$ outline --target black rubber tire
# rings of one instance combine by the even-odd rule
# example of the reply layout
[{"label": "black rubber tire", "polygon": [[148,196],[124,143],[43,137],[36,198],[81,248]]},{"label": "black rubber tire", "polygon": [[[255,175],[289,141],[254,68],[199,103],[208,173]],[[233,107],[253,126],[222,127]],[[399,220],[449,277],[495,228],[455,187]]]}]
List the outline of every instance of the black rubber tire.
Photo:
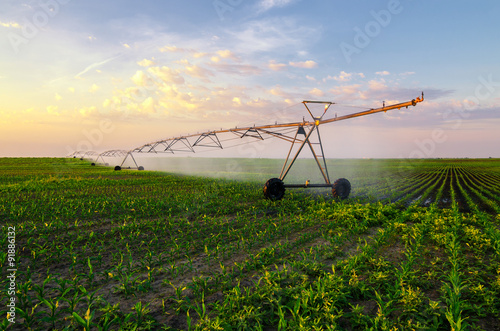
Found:
[{"label": "black rubber tire", "polygon": [[95,166],[95,163],[91,163],[91,166]]},{"label": "black rubber tire", "polygon": [[138,169],[139,171],[143,171],[144,169],[144,167],[143,166],[139,166]]},{"label": "black rubber tire", "polygon": [[285,191],[285,187],[283,181],[278,178],[270,178],[266,183],[263,189],[264,195],[267,199],[269,199],[273,201],[280,200],[284,197]]},{"label": "black rubber tire", "polygon": [[116,171],[120,171],[121,170],[121,166],[115,166],[114,170]]},{"label": "black rubber tire", "polygon": [[343,199],[341,200],[347,199],[350,193],[351,189],[351,185],[349,181],[347,179],[343,178],[338,178],[334,183],[332,189],[332,193],[333,197]]}]

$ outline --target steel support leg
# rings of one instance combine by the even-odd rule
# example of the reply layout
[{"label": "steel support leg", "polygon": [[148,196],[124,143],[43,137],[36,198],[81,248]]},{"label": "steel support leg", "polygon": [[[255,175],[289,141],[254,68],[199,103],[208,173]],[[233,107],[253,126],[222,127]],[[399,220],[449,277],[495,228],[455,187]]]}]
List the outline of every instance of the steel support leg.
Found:
[{"label": "steel support leg", "polygon": [[120,166],[121,168],[128,157],[130,155],[132,159],[135,164],[137,169],[139,168],[139,167],[136,161],[131,152],[127,153],[127,154],[121,164]]},{"label": "steel support leg", "polygon": [[[330,185],[330,182],[323,151],[320,135],[319,134],[318,126],[314,125],[305,137],[295,155],[289,165],[288,163],[293,147],[297,137],[298,131],[297,132],[284,164],[279,178],[280,180],[284,180],[284,179],[288,173],[301,152],[306,143],[308,144],[320,170],[320,171],[324,178],[327,185]],[[321,156],[323,160],[323,166],[322,168],[321,163],[314,149],[310,140],[311,134],[316,130],[318,130],[317,132],[319,140],[319,143],[322,155]]]}]

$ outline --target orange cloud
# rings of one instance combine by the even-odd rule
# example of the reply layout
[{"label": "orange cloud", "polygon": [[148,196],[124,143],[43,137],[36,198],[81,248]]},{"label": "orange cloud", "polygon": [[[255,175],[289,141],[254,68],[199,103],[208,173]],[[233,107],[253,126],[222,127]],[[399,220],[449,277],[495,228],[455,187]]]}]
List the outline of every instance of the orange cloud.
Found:
[{"label": "orange cloud", "polygon": [[90,88],[89,91],[90,93],[94,93],[100,89],[100,88],[97,84],[93,84]]},{"label": "orange cloud", "polygon": [[59,116],[61,114],[58,111],[58,106],[56,106],[50,105],[46,107],[47,113],[51,115]]},{"label": "orange cloud", "polygon": [[197,77],[208,81],[208,77],[214,76],[213,72],[197,65],[193,65],[191,66],[187,66],[185,69],[185,73],[193,77]]},{"label": "orange cloud", "polygon": [[272,61],[269,61],[268,66],[271,70],[276,71],[284,70],[287,66],[286,64],[282,63],[278,63],[274,60],[270,60]]},{"label": "orange cloud", "polygon": [[383,81],[372,80],[368,82],[369,88],[371,90],[379,91],[387,88]]},{"label": "orange cloud", "polygon": [[317,88],[313,88],[313,89],[309,91],[309,94],[319,97],[323,96],[324,94],[324,92]]},{"label": "orange cloud", "polygon": [[351,85],[341,86],[335,87],[330,90],[330,92],[339,95],[350,95],[359,92],[360,90],[361,85],[359,84],[353,84],[355,85]]},{"label": "orange cloud", "polygon": [[161,79],[164,83],[167,83],[172,84],[170,83],[179,84],[184,84],[185,80],[184,79],[177,70],[174,70],[166,66],[161,66],[163,67],[149,67],[148,72],[152,74]]},{"label": "orange cloud", "polygon": [[137,64],[143,67],[149,67],[155,64],[156,63],[152,60],[144,59],[141,61],[137,62]]},{"label": "orange cloud", "polygon": [[238,59],[232,51],[228,50],[220,50],[216,52],[220,57],[228,59],[227,58],[237,61]]},{"label": "orange cloud", "polygon": [[1,22],[0,20],[0,26],[2,26],[8,28],[14,28],[21,29],[22,27],[21,25],[16,22]]},{"label": "orange cloud", "polygon": [[308,61],[298,62],[289,62],[289,65],[293,67],[301,68],[305,68],[309,69],[318,67],[317,66],[317,64],[315,61],[309,60]]}]

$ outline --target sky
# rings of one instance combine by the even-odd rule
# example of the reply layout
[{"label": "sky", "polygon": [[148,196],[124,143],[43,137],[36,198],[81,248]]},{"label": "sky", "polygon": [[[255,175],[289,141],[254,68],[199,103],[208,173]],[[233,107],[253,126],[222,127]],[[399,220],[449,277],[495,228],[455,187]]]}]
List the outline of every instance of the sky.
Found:
[{"label": "sky", "polygon": [[[333,158],[423,158],[446,157],[500,157],[500,20],[500,1],[362,0],[357,1],[281,0],[237,0],[153,1],[1,0],[0,27],[0,156],[65,156],[77,150],[105,151],[115,149],[131,150],[146,143],[175,136],[245,125],[296,122],[308,116],[301,102],[305,100],[322,100],[336,102],[329,111],[341,115],[413,99],[425,92],[425,101],[413,107],[320,126],[326,156]],[[263,157],[285,157],[289,147],[285,142],[273,141],[215,152],[209,151],[199,156]]]}]

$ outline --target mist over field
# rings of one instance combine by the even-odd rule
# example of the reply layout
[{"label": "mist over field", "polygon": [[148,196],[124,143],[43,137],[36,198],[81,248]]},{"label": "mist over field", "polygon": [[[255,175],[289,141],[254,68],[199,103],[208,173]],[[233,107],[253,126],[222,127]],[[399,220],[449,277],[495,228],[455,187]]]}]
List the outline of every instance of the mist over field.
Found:
[{"label": "mist over field", "polygon": [[[286,159],[252,158],[219,158],[197,157],[184,157],[164,155],[154,156],[133,154],[138,166],[143,166],[145,170],[211,178],[220,178],[234,180],[242,182],[251,182],[263,185],[269,179],[279,177]],[[352,196],[364,197],[361,188],[370,183],[382,184],[390,191],[395,188],[395,183],[412,173],[412,169],[416,168],[422,161],[418,160],[372,159],[326,159],[330,183],[334,183],[338,178],[346,178],[352,183]],[[324,179],[315,160],[311,158],[298,158],[293,164],[284,180],[284,184],[303,184],[307,181],[312,184],[325,184]],[[323,194],[329,194],[332,189],[324,188],[316,188],[312,189],[297,189],[301,191],[308,191]],[[123,164],[124,169],[137,167],[129,156]],[[109,158],[109,166],[119,165],[123,160],[119,158]],[[288,168],[291,160],[286,164]]]}]

